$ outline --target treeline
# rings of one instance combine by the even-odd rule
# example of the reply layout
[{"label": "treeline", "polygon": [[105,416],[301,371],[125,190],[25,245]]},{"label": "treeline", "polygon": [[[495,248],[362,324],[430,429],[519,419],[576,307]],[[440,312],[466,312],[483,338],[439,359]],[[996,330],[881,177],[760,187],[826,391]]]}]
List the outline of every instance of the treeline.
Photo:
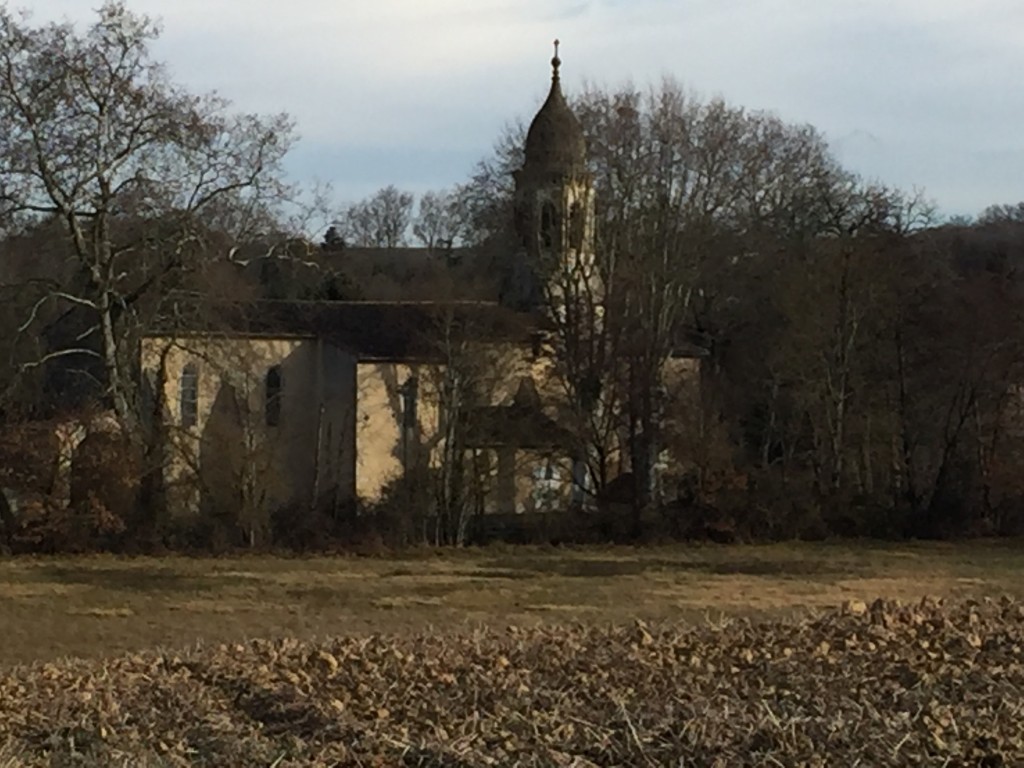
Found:
[{"label": "treeline", "polygon": [[705,316],[720,346],[712,372],[713,392],[733,449],[732,463],[746,476],[748,504],[741,515],[753,532],[768,536],[833,534],[896,537],[1020,534],[1024,520],[1019,476],[1024,445],[1020,393],[1022,342],[1020,318],[1021,282],[1017,267],[1024,244],[1024,230],[1018,222],[996,221],[934,228],[910,235],[882,235],[825,242],[752,259],[745,270],[732,269],[734,302]]},{"label": "treeline", "polygon": [[[973,221],[940,222],[927,198],[863,180],[840,166],[814,128],[787,124],[776,117],[690,96],[671,81],[654,88],[585,92],[574,103],[587,135],[597,194],[597,258],[606,281],[602,293],[570,296],[580,310],[558,325],[563,379],[580,393],[593,384],[619,418],[612,441],[592,429],[581,430],[598,490],[611,479],[606,462],[616,445],[635,479],[632,500],[636,536],[655,530],[690,530],[687,521],[706,516],[748,538],[847,536],[930,537],[1015,534],[1022,530],[1020,392],[1022,349],[1020,258],[1024,252],[1024,220],[1020,206],[992,206]],[[706,347],[700,405],[658,398],[670,384],[664,366],[681,331],[693,331]],[[499,182],[518,161],[519,135],[512,131],[493,159],[481,165],[477,181],[490,189],[491,222],[505,221]],[[657,500],[661,515],[650,510],[654,463],[665,451],[677,458],[676,474]],[[613,309],[595,339],[593,303]],[[593,424],[600,407],[579,408],[575,424]]]},{"label": "treeline", "polygon": [[[1024,449],[1020,407],[1024,204],[993,206],[973,221],[940,222],[925,197],[861,179],[839,164],[816,129],[693,95],[668,80],[651,88],[589,89],[572,99],[587,139],[596,198],[592,253],[532,266],[543,275],[555,385],[566,395],[560,419],[585,467],[588,503],[568,521],[520,534],[549,539],[706,535],[757,539],[824,536],[939,537],[1016,534],[1024,527]],[[289,117],[234,114],[225,100],[182,90],[149,55],[156,27],[118,2],[105,3],[91,28],[32,23],[0,6],[0,234],[2,452],[0,518],[28,549],[240,544],[238,520],[222,519],[182,532],[160,504],[164,444],[153,428],[154,401],[139,377],[138,341],[149,327],[189,329],[206,304],[274,298],[330,300],[365,297],[359,279],[346,271],[345,249],[421,246],[442,252],[472,245],[511,255],[521,246],[511,173],[522,165],[524,127],[514,123],[464,184],[420,198],[392,187],[344,207],[287,183],[281,164],[294,139]],[[343,541],[354,536],[393,540],[412,514],[408,495],[401,503],[345,515],[282,511],[275,543]],[[446,466],[444,484],[416,519],[465,514],[468,466]],[[66,467],[59,428],[103,419],[77,468]],[[699,392],[674,392],[673,360],[684,344],[702,354]],[[444,386],[463,391],[453,356]],[[480,358],[455,344],[475,368]]]}]

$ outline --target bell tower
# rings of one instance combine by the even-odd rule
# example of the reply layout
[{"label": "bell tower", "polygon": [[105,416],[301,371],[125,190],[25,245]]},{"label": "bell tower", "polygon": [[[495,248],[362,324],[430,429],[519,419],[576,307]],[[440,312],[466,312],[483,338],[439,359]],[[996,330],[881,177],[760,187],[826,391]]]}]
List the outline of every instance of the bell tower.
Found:
[{"label": "bell tower", "polygon": [[597,278],[594,262],[594,204],[593,179],[586,167],[586,143],[581,125],[564,98],[560,83],[559,41],[555,40],[551,86],[547,98],[531,123],[526,137],[523,167],[515,172],[515,229],[519,245],[503,301],[519,309],[536,309],[564,298],[575,289]]}]

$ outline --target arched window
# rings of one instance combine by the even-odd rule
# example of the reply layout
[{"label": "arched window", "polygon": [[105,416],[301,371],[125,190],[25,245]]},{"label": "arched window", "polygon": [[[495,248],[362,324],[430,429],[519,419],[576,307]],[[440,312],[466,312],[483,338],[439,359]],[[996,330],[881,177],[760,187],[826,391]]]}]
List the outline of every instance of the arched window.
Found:
[{"label": "arched window", "polygon": [[410,376],[400,390],[402,401],[402,424],[404,430],[415,430],[418,426],[418,379],[414,376]]},{"label": "arched window", "polygon": [[557,210],[552,202],[547,202],[543,204],[541,212],[541,240],[544,248],[550,248],[554,246],[557,241],[558,221]]},{"label": "arched window", "polygon": [[189,363],[184,366],[181,374],[179,390],[179,399],[180,421],[182,427],[188,429],[196,426],[198,415],[198,367],[193,363]]},{"label": "arched window", "polygon": [[[416,466],[419,459],[420,435],[418,419],[418,397],[419,383],[416,376],[412,374],[399,389],[401,400],[401,423],[402,429],[399,442],[400,448],[399,456],[403,472],[408,472]],[[442,420],[445,416],[443,411],[439,415]]]},{"label": "arched window", "polygon": [[270,367],[265,377],[265,417],[266,425],[270,427],[278,427],[281,419],[283,378],[280,365]]},{"label": "arched window", "polygon": [[573,504],[578,505],[582,505],[586,502],[589,485],[589,470],[585,461],[581,458],[577,458],[573,461],[572,472],[572,484],[571,499]]},{"label": "arched window", "polygon": [[570,246],[577,251],[582,250],[585,230],[585,222],[583,212],[583,208],[580,202],[576,201],[572,205],[570,212],[569,224],[570,234]]}]

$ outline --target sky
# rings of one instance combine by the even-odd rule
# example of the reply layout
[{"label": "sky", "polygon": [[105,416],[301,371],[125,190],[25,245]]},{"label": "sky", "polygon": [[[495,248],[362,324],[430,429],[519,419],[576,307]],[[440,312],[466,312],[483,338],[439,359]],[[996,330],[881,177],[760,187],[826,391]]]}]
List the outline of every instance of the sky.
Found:
[{"label": "sky", "polygon": [[[357,200],[390,183],[417,193],[462,182],[512,119],[530,119],[547,93],[552,39],[561,38],[562,84],[567,93],[587,82],[607,86],[655,83],[668,74],[701,96],[774,112],[788,122],[810,123],[822,131],[845,166],[867,178],[907,189],[921,188],[944,215],[974,215],[991,204],[1024,201],[1024,1],[1003,0],[127,0],[131,9],[160,18],[164,32],[154,49],[178,81],[198,91],[215,90],[241,111],[288,112],[297,122],[300,139],[288,160],[288,171],[299,182],[330,182],[340,203]],[[31,0],[32,19],[88,21],[101,0]]]}]

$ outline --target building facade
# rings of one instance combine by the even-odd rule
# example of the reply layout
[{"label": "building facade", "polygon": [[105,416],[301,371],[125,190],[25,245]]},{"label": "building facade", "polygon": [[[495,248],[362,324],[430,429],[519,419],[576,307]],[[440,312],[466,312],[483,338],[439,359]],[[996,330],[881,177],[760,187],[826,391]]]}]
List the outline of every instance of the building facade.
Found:
[{"label": "building facade", "polygon": [[[232,306],[216,323],[154,332],[141,342],[141,368],[166,440],[165,483],[171,507],[181,514],[233,514],[259,536],[273,509],[379,503],[405,482],[424,495],[452,493],[463,480],[451,475],[453,466],[472,467],[473,488],[457,490],[473,500],[474,512],[512,514],[561,509],[585,497],[586,473],[570,431],[561,427],[565,396],[554,374],[554,347],[548,340],[562,304],[584,291],[599,292],[600,276],[594,253],[595,199],[582,127],[562,94],[556,49],[550,91],[527,132],[523,166],[515,175],[514,226],[517,242],[499,254],[497,268],[479,268],[478,273],[496,275],[494,294],[480,294],[478,281],[464,296],[424,299],[421,279],[414,280],[408,297],[327,302],[257,301],[245,313]],[[423,271],[437,254],[381,254],[381,263]],[[673,361],[682,377],[696,373],[695,360]],[[351,264],[378,254],[348,254]],[[449,288],[459,273],[448,268],[445,279]]]}]

